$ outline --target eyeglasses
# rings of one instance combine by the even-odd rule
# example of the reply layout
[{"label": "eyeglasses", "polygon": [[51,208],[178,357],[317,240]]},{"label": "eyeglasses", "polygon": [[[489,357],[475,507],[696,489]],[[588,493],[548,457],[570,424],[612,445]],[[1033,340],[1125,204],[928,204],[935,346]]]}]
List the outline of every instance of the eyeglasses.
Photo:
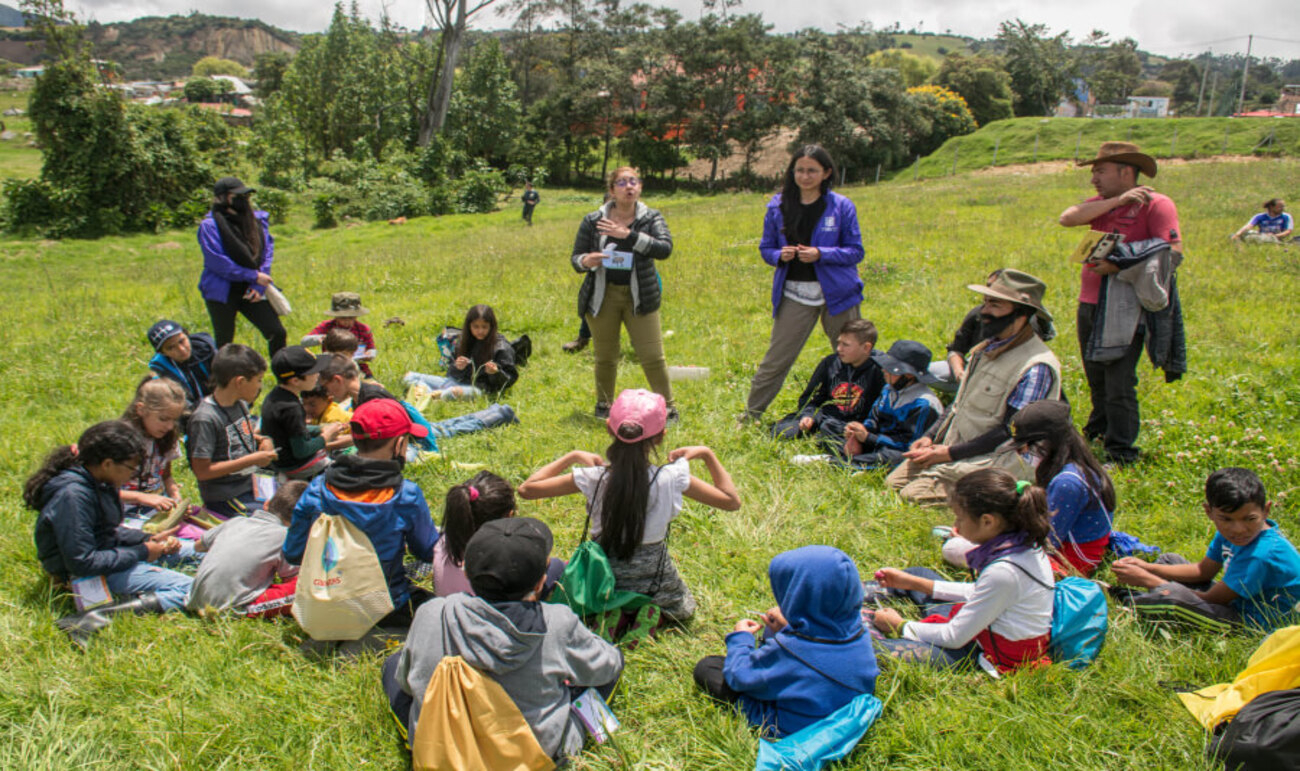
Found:
[{"label": "eyeglasses", "polygon": [[636,177],[625,177],[619,179],[614,183],[616,187],[620,187],[620,188],[632,186],[638,186],[641,184],[641,180]]},{"label": "eyeglasses", "polygon": [[130,469],[130,472],[133,476],[139,473],[142,467],[142,461],[137,460],[133,463],[114,460],[117,465]]}]

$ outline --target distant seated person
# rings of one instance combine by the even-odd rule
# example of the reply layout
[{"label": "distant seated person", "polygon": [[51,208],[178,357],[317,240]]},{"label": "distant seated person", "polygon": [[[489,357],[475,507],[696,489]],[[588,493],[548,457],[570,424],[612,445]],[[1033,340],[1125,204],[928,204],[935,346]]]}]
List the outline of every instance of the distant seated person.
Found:
[{"label": "distant seated person", "polygon": [[[429,600],[419,608],[402,649],[388,658],[382,669],[383,688],[409,747],[421,735],[422,704],[464,699],[459,693],[425,695],[431,686],[452,687],[439,669],[448,657],[457,657],[500,687],[518,709],[467,715],[458,736],[497,731],[522,717],[543,754],[558,762],[581,751],[586,733],[571,707],[574,696],[593,686],[608,698],[624,667],[622,652],[590,631],[567,605],[539,602],[553,545],[552,534],[545,524],[533,518],[502,518],[484,523],[465,546],[464,570],[474,594],[458,593]],[[429,719],[446,721],[446,716],[433,716]],[[530,764],[510,768],[539,768]]]},{"label": "distant seated person", "polygon": [[[1057,400],[1042,400],[1031,404],[1019,411],[1012,420],[1012,441],[1026,463],[1035,469],[1035,483],[1046,490],[1047,506],[1051,516],[1051,532],[1049,538],[1049,560],[1055,573],[1064,577],[1076,573],[1090,578],[1104,557],[1110,540],[1117,497],[1111,479],[1073,423],[1069,403]],[[967,567],[966,553],[976,545],[955,533],[945,541],[943,548],[944,558],[956,567]]]},{"label": "distant seated person", "polygon": [[253,618],[271,618],[288,614],[292,607],[299,568],[285,560],[281,550],[295,505],[309,483],[296,479],[282,484],[265,506],[244,517],[235,517],[205,532],[194,551],[206,554],[195,576],[186,604],[187,610],[204,614],[229,610],[238,615]]},{"label": "distant seated person", "polygon": [[[306,347],[321,344],[330,331],[337,329],[346,330],[355,335],[357,342],[355,348],[345,352],[357,358],[359,367],[366,378],[373,378],[368,363],[376,354],[375,342],[370,327],[359,320],[360,316],[368,314],[368,310],[362,306],[360,295],[354,292],[338,292],[332,296],[330,309],[325,315],[332,317],[317,325],[300,343]],[[323,351],[329,353],[340,351]]]},{"label": "distant seated person", "polygon": [[[955,393],[966,368],[966,357],[974,346],[984,340],[980,316],[983,306],[978,304],[966,314],[952,340],[947,347],[946,359],[934,361],[929,367],[930,374],[937,378],[933,385],[934,389],[944,393]],[[1036,316],[1030,321],[1041,341],[1048,342],[1055,337],[1056,331],[1051,319]],[[990,273],[986,280],[986,285],[990,284],[1002,273],[1000,269]]]},{"label": "distant seated person", "polygon": [[876,350],[872,356],[883,372],[886,385],[873,405],[866,421],[847,423],[843,439],[823,438],[825,454],[821,458],[840,465],[860,470],[881,468],[892,469],[902,462],[904,452],[937,421],[943,408],[928,385],[935,379],[929,375],[930,351],[919,342],[903,340],[894,342],[887,353]]},{"label": "distant seated person", "polygon": [[[1111,567],[1119,583],[1146,591],[1130,597],[1139,617],[1149,620],[1179,621],[1191,626],[1222,632],[1242,625],[1267,632],[1296,622],[1296,606],[1300,598],[1300,554],[1268,516],[1272,505],[1258,476],[1248,469],[1228,467],[1213,472],[1206,481],[1204,510],[1217,531],[1204,557],[1195,564],[1174,553],[1162,554],[1153,565],[1134,557],[1119,558]],[[1223,571],[1222,580],[1214,580]]]},{"label": "distant seated person", "polygon": [[783,737],[808,727],[851,702],[857,695],[873,693],[878,672],[871,636],[865,633],[861,615],[863,591],[857,567],[844,552],[828,546],[812,545],[781,553],[772,560],[768,574],[776,605],[756,619],[740,619],[726,639],[727,656],[707,656],[694,667],[694,681],[710,698],[733,704],[766,736]]},{"label": "distant seated person", "polygon": [[878,335],[876,328],[870,320],[856,319],[846,323],[837,338],[836,353],[823,358],[814,371],[798,401],[798,409],[772,424],[771,435],[778,439],[795,439],[815,432],[825,441],[842,444],[846,424],[867,420],[872,405],[885,387],[885,379],[872,354]]},{"label": "distant seated person", "polygon": [[206,333],[189,333],[177,322],[165,319],[152,324],[146,336],[156,352],[149,362],[149,367],[157,376],[171,379],[179,383],[185,393],[187,406],[185,412],[187,417],[202,399],[213,392],[211,365],[217,349],[212,336]]},{"label": "distant seated person", "polygon": [[484,394],[497,394],[511,386],[518,378],[515,350],[509,341],[499,332],[496,314],[489,305],[479,304],[468,309],[446,377],[409,371],[402,380],[410,387],[407,400],[421,408],[429,399],[472,400]]},{"label": "distant seated person", "polygon": [[1293,221],[1291,215],[1285,212],[1285,202],[1279,198],[1273,198],[1263,204],[1264,212],[1257,214],[1232,236],[1232,240],[1240,240],[1250,243],[1282,243],[1290,239],[1293,234]]},{"label": "distant seated person", "polygon": [[1006,469],[1020,480],[1033,481],[1035,471],[1024,462],[1011,443],[1010,423],[1016,412],[1032,402],[1044,399],[1060,399],[1060,362],[1035,332],[1031,318],[1052,319],[1041,303],[1047,286],[1033,275],[1005,268],[990,285],[967,285],[985,298],[980,315],[984,341],[975,346],[956,397],[938,423],[904,453],[905,460],[887,477],[887,483],[905,500],[926,506],[946,505],[950,486],[973,471],[991,467]]}]

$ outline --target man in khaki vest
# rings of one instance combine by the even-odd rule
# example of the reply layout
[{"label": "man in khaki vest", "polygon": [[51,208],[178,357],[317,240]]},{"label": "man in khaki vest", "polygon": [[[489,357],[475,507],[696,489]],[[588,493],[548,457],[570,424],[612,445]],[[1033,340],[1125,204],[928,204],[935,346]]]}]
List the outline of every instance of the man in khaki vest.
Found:
[{"label": "man in khaki vest", "polygon": [[970,360],[953,403],[930,433],[913,443],[903,463],[889,475],[886,482],[906,500],[923,505],[944,505],[948,498],[948,486],[977,469],[993,466],[1006,469],[1021,479],[1033,480],[1033,469],[1023,462],[1010,443],[1009,423],[1019,409],[1039,399],[1057,399],[1060,395],[1060,363],[1035,332],[1031,322],[1035,316],[1050,323],[1051,316],[1041,303],[1047,286],[1037,277],[1007,268],[987,286],[971,284],[968,288],[985,296],[980,321],[988,337],[971,351]]}]

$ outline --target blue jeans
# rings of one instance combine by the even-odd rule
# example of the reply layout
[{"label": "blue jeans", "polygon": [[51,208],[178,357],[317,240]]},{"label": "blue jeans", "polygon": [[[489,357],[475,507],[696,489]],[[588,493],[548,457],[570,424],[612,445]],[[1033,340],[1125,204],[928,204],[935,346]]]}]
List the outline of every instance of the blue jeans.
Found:
[{"label": "blue jeans", "polygon": [[[109,589],[115,595],[135,596],[143,593],[155,592],[165,611],[179,610],[183,607],[193,581],[191,577],[152,563],[140,562],[131,568],[105,576]],[[177,561],[183,559],[182,554],[171,556]],[[193,557],[193,549],[191,544],[188,549]]]},{"label": "blue jeans", "polygon": [[[957,649],[946,648],[928,643],[900,638],[892,638],[873,641],[880,655],[896,660],[927,664],[938,669],[953,669],[965,665],[975,665],[980,650],[975,640]],[[907,591],[889,590],[890,595],[905,598],[920,606],[924,615],[950,615],[953,607],[953,603],[935,603],[931,597],[920,592],[912,590]],[[940,574],[928,568],[914,567],[903,570],[908,574],[937,581],[948,580]]]},{"label": "blue jeans", "polygon": [[431,424],[432,433],[439,438],[447,438],[462,434],[478,432],[501,425],[519,422],[513,410],[506,404],[496,403],[482,410],[436,422]]},{"label": "blue jeans", "polygon": [[414,372],[407,372],[402,381],[407,385],[420,384],[436,392],[441,392],[439,398],[445,400],[472,400],[481,396],[484,392],[476,386],[465,384],[448,377]]}]

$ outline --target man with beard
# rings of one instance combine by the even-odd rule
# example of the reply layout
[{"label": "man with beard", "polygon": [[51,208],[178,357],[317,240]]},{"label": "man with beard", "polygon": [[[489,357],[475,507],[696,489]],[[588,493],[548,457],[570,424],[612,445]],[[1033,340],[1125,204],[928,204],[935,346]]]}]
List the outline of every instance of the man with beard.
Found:
[{"label": "man with beard", "polygon": [[906,500],[923,505],[945,505],[949,486],[970,472],[987,467],[1000,467],[1025,480],[1032,480],[1033,471],[1009,443],[1011,418],[1024,406],[1041,399],[1057,399],[1060,395],[1060,362],[1035,332],[1033,318],[1050,323],[1051,315],[1041,304],[1047,286],[1035,276],[1005,268],[987,286],[971,284],[968,288],[985,296],[980,313],[982,342],[974,347],[954,401],[937,424],[904,454],[905,461],[887,477],[888,484]]},{"label": "man with beard", "polygon": [[[1139,324],[1132,340],[1120,357],[1097,362],[1088,358],[1088,343],[1101,319],[1098,312],[1104,278],[1120,272],[1120,267],[1104,259],[1083,264],[1076,325],[1091,399],[1091,413],[1082,432],[1089,440],[1103,438],[1107,457],[1118,465],[1136,462],[1140,449],[1135,445],[1140,429],[1140,416],[1137,395],[1137,369],[1148,330]],[[1158,166],[1152,157],[1140,152],[1137,145],[1124,142],[1105,142],[1096,157],[1079,163],[1092,166],[1091,182],[1098,195],[1064,210],[1058,220],[1065,227],[1089,225],[1092,231],[1121,234],[1128,244],[1155,238],[1166,240],[1176,250],[1181,248],[1181,232],[1176,207],[1170,198],[1138,183],[1139,174],[1154,178]]]},{"label": "man with beard", "polygon": [[236,314],[241,314],[254,325],[267,341],[270,358],[286,345],[287,333],[266,295],[266,289],[273,283],[270,274],[273,256],[273,242],[268,225],[269,216],[265,211],[253,210],[249,196],[255,191],[233,176],[216,181],[211,212],[200,222],[197,238],[205,261],[198,287],[204,298],[212,324],[217,349],[234,340]]}]

